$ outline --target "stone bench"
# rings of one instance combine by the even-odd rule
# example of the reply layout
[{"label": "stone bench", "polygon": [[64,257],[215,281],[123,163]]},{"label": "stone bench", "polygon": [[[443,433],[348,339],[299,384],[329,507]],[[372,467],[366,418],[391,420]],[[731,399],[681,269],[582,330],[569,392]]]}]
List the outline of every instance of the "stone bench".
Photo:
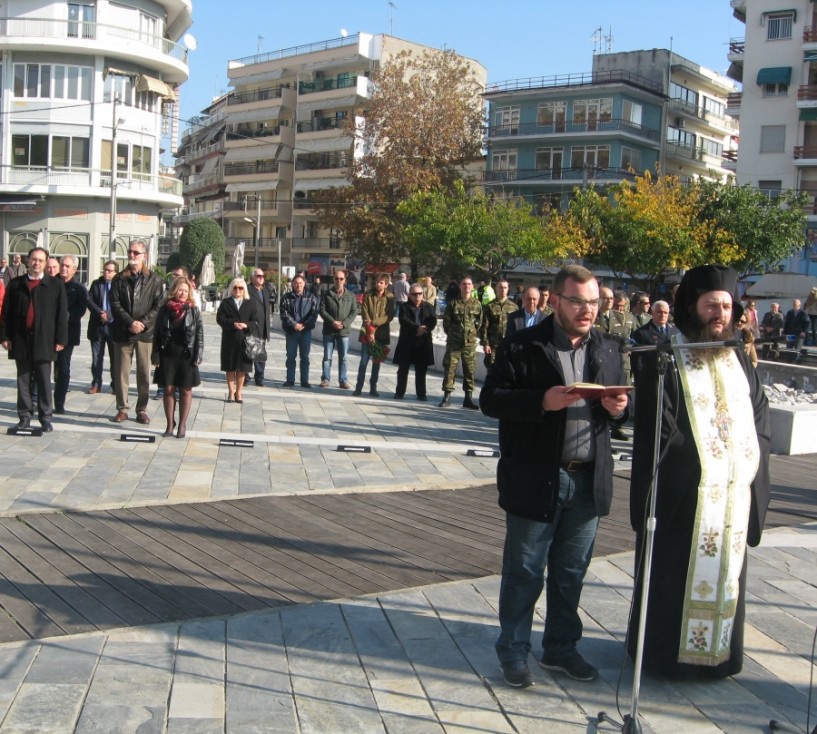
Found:
[{"label": "stone bench", "polygon": [[771,449],[773,453],[783,455],[797,455],[817,453],[817,406],[805,404],[791,405],[776,405],[770,405],[770,417],[772,440]]}]

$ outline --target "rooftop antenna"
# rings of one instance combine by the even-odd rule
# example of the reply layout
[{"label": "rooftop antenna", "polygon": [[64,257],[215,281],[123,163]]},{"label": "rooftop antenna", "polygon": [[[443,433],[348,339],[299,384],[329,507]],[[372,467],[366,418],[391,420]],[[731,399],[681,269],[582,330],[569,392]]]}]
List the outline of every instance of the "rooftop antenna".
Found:
[{"label": "rooftop antenna", "polygon": [[393,20],[394,10],[398,8],[393,1],[389,0],[388,4],[390,7],[390,35],[393,35]]},{"label": "rooftop antenna", "polygon": [[613,39],[611,27],[605,35],[602,28],[601,26],[600,26],[595,29],[591,39],[594,45],[593,55],[612,52]]},{"label": "rooftop antenna", "polygon": [[257,53],[260,53],[263,45],[264,38],[262,35],[258,35],[257,38]]}]

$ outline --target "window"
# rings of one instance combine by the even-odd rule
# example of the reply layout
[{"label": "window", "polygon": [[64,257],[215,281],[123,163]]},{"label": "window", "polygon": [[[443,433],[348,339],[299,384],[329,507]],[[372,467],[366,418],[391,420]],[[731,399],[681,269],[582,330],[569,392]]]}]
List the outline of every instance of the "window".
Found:
[{"label": "window", "polygon": [[667,132],[667,141],[679,146],[692,149],[696,147],[696,135],[676,127],[669,126]]},{"label": "window", "polygon": [[90,101],[92,94],[93,69],[89,67],[71,66],[62,65],[14,64],[14,96],[22,98],[47,98],[81,100]]},{"label": "window", "polygon": [[535,166],[538,171],[547,170],[551,171],[551,179],[557,179],[561,178],[561,171],[563,163],[563,149],[560,147],[545,147],[536,149]]},{"label": "window", "polygon": [[16,167],[39,167],[46,168],[48,165],[48,135],[26,135],[16,134],[12,136],[12,165]]},{"label": "window", "polygon": [[794,19],[794,13],[790,12],[783,13],[769,14],[765,16],[767,31],[767,40],[778,40],[791,39]]},{"label": "window", "polygon": [[670,83],[670,99],[679,100],[685,105],[696,111],[698,104],[698,93],[684,86],[673,82],[674,83]]},{"label": "window", "polygon": [[628,171],[631,167],[636,172],[641,172],[641,152],[640,150],[627,147],[622,147],[621,152],[621,168]]},{"label": "window", "polygon": [[121,104],[153,112],[156,110],[158,95],[149,91],[137,92],[135,87],[134,76],[110,73],[104,79],[103,102],[111,102],[115,96]]},{"label": "window", "polygon": [[89,139],[63,136],[53,136],[51,146],[51,166],[60,170],[89,169],[90,151]]},{"label": "window", "polygon": [[705,153],[711,156],[717,157],[721,157],[723,152],[723,145],[713,140],[702,137],[700,139],[700,146]]},{"label": "window", "polygon": [[492,170],[497,171],[516,170],[517,166],[517,150],[495,151],[492,156]]},{"label": "window", "polygon": [[[123,179],[128,177],[129,165],[129,146],[125,143],[117,143],[117,179]],[[111,156],[112,140],[103,140],[101,148],[102,158],[102,170],[106,172],[110,173],[111,169]]]},{"label": "window", "polygon": [[133,177],[142,180],[149,180],[151,172],[152,150],[150,147],[134,145],[132,149],[132,167]]},{"label": "window", "polygon": [[560,132],[565,130],[566,113],[566,102],[562,101],[548,102],[540,103],[537,107],[537,126],[553,126],[554,132]]},{"label": "window", "polygon": [[141,40],[146,43],[158,46],[161,42],[160,26],[160,22],[158,18],[144,13],[140,13],[139,31]]},{"label": "window", "polygon": [[783,96],[787,96],[789,85],[784,83],[769,83],[762,86],[762,94],[764,97]]},{"label": "window", "polygon": [[624,99],[622,106],[622,118],[629,123],[640,126],[642,122],[643,105]]},{"label": "window", "polygon": [[497,108],[494,113],[495,125],[499,127],[506,127],[510,128],[513,135],[518,129],[520,117],[520,107],[516,105]]},{"label": "window", "polygon": [[95,38],[94,28],[95,16],[95,5],[72,3],[68,3],[68,15],[67,36],[74,38],[92,39]]},{"label": "window", "polygon": [[705,96],[701,98],[705,112],[709,115],[716,116],[722,118],[726,116],[726,105],[719,101]]},{"label": "window", "polygon": [[761,127],[760,153],[782,153],[785,149],[785,139],[786,125],[766,125]]},{"label": "window", "polygon": [[604,122],[609,121],[612,117],[612,98],[604,98],[600,99],[595,99],[574,101],[573,106],[573,122],[577,124],[587,124],[587,130],[595,130],[597,122]]},{"label": "window", "polygon": [[610,154],[610,145],[589,145],[585,146],[574,146],[571,150],[571,168],[583,168],[586,166],[597,168],[609,168]]},{"label": "window", "polygon": [[782,189],[782,180],[759,180],[757,185],[759,190],[768,196],[769,198],[774,199],[778,197]]}]

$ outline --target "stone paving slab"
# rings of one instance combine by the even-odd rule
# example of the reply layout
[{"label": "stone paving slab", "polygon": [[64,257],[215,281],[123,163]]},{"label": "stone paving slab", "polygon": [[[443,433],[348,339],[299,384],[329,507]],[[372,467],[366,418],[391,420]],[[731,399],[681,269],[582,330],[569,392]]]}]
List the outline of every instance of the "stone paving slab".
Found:
[{"label": "stone paving slab", "polygon": [[[0,732],[291,732],[323,734],[330,732],[571,732],[614,731],[597,719],[599,710],[617,718],[616,700],[625,713],[629,711],[632,668],[622,654],[634,555],[625,553],[592,561],[581,608],[586,629],[580,649],[600,669],[600,680],[586,685],[538,668],[532,654],[530,662],[535,685],[522,691],[505,686],[493,651],[499,578],[493,577],[232,616],[0,645]],[[784,591],[774,602],[749,594],[744,672],[732,678],[712,683],[643,678],[639,710],[643,731],[658,734],[739,734],[766,730],[770,717],[804,728],[810,674],[811,630],[804,625],[799,636],[779,635],[763,621],[770,613],[788,624],[803,589],[813,593],[817,579],[804,588],[800,577],[817,563],[816,524],[768,531],[764,546],[749,551],[756,584],[765,572],[773,575]],[[801,550],[787,574],[771,563],[782,548]],[[535,648],[542,633],[541,609],[533,628]],[[812,703],[812,724],[817,716],[817,704]]]}]

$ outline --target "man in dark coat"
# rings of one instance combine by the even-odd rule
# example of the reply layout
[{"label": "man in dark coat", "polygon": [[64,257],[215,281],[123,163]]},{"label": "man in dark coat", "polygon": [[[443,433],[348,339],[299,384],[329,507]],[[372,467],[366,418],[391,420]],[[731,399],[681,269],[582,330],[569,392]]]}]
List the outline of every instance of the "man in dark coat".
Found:
[{"label": "man in dark coat", "polygon": [[58,353],[55,367],[54,412],[58,414],[65,414],[65,401],[69,387],[71,370],[71,361],[74,347],[79,345],[81,340],[81,320],[87,311],[88,297],[88,292],[84,285],[75,278],[77,267],[77,259],[72,255],[66,255],[61,258],[60,265],[60,275],[65,285],[68,313],[68,342],[63,350]]},{"label": "man in dark coat", "polygon": [[[631,337],[636,345],[651,345],[667,343],[678,331],[674,325],[669,323],[670,308],[668,302],[658,300],[651,306],[651,320],[633,332]],[[636,352],[631,355],[631,365],[634,376],[636,376],[641,367],[642,353]]]},{"label": "man in dark coat", "polygon": [[520,330],[534,326],[541,322],[548,314],[538,308],[538,305],[541,297],[539,287],[532,286],[524,290],[522,300],[522,306],[518,311],[509,315],[507,319],[507,324],[505,336],[508,337]]},{"label": "man in dark coat", "polygon": [[284,295],[281,304],[281,322],[286,341],[286,380],[283,384],[284,387],[294,387],[296,360],[300,355],[300,387],[310,388],[309,375],[312,332],[316,325],[320,307],[319,300],[314,294],[306,292],[304,276],[296,275],[291,282],[291,291]]},{"label": "man in dark coat", "polygon": [[[269,289],[266,285],[264,271],[257,267],[253,272],[251,281],[248,285],[249,292],[248,297],[253,298],[257,301],[263,314],[263,321],[259,325],[260,335],[265,341],[269,340],[271,332],[271,317],[272,309]],[[254,381],[256,386],[264,387],[265,361],[255,361],[254,366]]]},{"label": "man in dark coat", "polygon": [[575,648],[583,633],[578,609],[584,577],[591,558],[599,517],[609,513],[613,488],[609,424],[627,420],[627,394],[610,395],[599,399],[584,399],[568,386],[578,381],[621,386],[624,373],[617,345],[604,339],[593,326],[599,305],[599,287],[594,275],[586,268],[574,265],[561,269],[553,284],[554,313],[535,326],[517,332],[503,341],[479,399],[484,414],[498,418],[501,455],[497,468],[499,503],[506,513],[506,530],[499,604],[500,635],[495,646],[508,685],[525,688],[533,682],[527,663],[534,608],[544,586],[544,572],[547,564],[547,603],[541,667],[565,673],[574,680],[593,681],[598,672]]},{"label": "man in dark coat", "polygon": [[16,428],[29,429],[33,410],[30,381],[33,373],[37,385],[38,403],[38,415],[43,431],[51,431],[52,404],[51,377],[51,365],[68,342],[68,314],[65,288],[62,280],[45,274],[46,250],[35,246],[28,254],[28,274],[11,279],[6,291],[0,323],[0,341],[17,365],[17,406],[19,421]]},{"label": "man in dark coat", "polygon": [[134,354],[136,358],[137,395],[136,418],[139,423],[147,425],[151,422],[146,411],[149,398],[151,369],[151,356],[154,324],[164,295],[164,283],[156,273],[151,271],[147,264],[147,245],[142,239],[134,239],[128,247],[128,266],[114,279],[111,289],[111,304],[114,318],[113,328],[116,381],[115,385],[117,414],[111,420],[120,424],[127,419],[129,406],[128,392],[131,367]]},{"label": "man in dark coat", "polygon": [[414,365],[415,373],[415,390],[418,401],[427,401],[426,376],[428,367],[434,364],[434,356],[432,335],[437,323],[435,307],[424,300],[424,291],[422,285],[414,284],[409,288],[409,304],[401,309],[398,317],[400,328],[393,361],[398,366],[395,399],[402,399],[406,392],[409,368]]},{"label": "man in dark coat", "polygon": [[[652,480],[657,400],[663,398],[655,530],[643,657],[644,669],[651,674],[719,678],[736,674],[742,669],[744,605],[746,581],[746,545],[758,545],[769,500],[769,476],[770,428],[767,401],[759,379],[743,349],[726,347],[718,349],[673,349],[674,363],[667,371],[663,396],[657,395],[657,358],[655,353],[643,359],[636,388],[640,408],[636,413],[630,512],[639,550],[638,569],[642,568],[643,545]],[[678,290],[674,309],[675,323],[681,333],[673,338],[673,345],[734,339],[735,325],[742,312],[737,287],[738,273],[722,265],[700,266],[687,271]],[[626,642],[631,656],[635,656],[642,585],[640,572],[633,599],[634,609]]]},{"label": "man in dark coat", "polygon": [[792,308],[787,313],[784,320],[784,335],[795,337],[791,346],[795,349],[799,351],[803,346],[805,339],[810,327],[810,320],[805,311],[801,307],[801,301],[795,298],[792,303]]},{"label": "man in dark coat", "polygon": [[113,315],[111,308],[110,291],[113,279],[118,271],[118,264],[113,260],[109,260],[103,264],[103,274],[91,284],[88,301],[89,319],[87,330],[87,338],[91,344],[92,366],[92,382],[87,394],[97,394],[102,392],[102,378],[105,353],[107,349],[109,363],[111,388],[113,389],[115,381],[112,329]]}]

